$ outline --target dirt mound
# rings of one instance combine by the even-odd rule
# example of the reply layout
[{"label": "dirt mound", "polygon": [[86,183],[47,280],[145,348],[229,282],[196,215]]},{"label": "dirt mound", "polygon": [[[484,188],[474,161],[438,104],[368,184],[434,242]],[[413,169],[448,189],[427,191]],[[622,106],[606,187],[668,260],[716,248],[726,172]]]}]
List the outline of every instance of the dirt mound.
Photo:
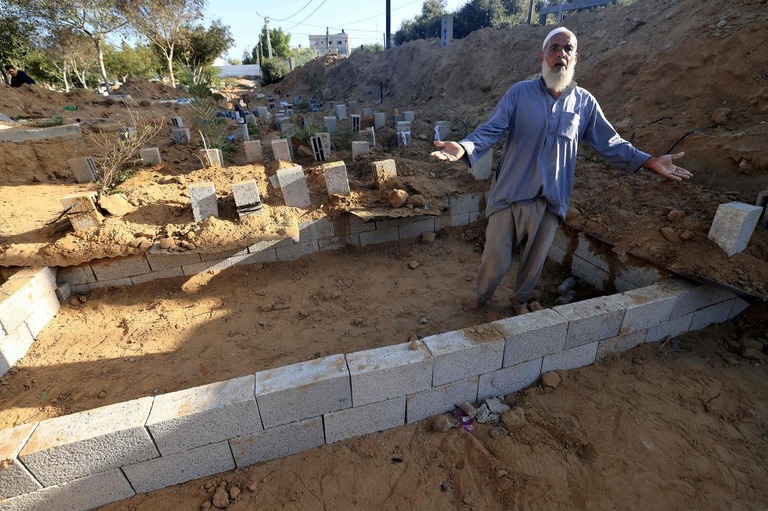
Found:
[{"label": "dirt mound", "polygon": [[165,100],[185,97],[185,91],[181,88],[174,88],[169,85],[157,82],[151,82],[146,80],[133,78],[129,78],[116,90],[112,94],[130,95],[135,98],[139,98],[143,100]]}]

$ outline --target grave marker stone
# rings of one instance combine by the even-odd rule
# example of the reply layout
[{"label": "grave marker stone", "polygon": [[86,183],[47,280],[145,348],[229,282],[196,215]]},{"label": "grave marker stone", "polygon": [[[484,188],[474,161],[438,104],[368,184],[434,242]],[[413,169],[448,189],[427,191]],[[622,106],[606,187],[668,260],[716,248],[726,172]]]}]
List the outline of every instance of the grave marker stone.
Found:
[{"label": "grave marker stone", "polygon": [[103,217],[96,208],[94,200],[96,196],[96,192],[83,192],[65,196],[60,199],[74,230],[81,231],[97,227],[103,222]]},{"label": "grave marker stone", "polygon": [[310,138],[313,155],[316,161],[326,161],[330,154],[330,147],[326,147],[323,138],[320,134],[316,134]]},{"label": "grave marker stone", "polygon": [[263,206],[261,201],[257,183],[255,180],[246,180],[248,181],[237,182],[232,184],[232,190],[237,212],[240,219],[251,214],[261,214],[263,210]]},{"label": "grave marker stone", "polygon": [[241,125],[234,131],[233,136],[236,141],[241,141],[245,142],[250,140],[247,125]]},{"label": "grave marker stone", "polygon": [[374,115],[374,113],[373,108],[369,107],[367,107],[362,109],[362,115],[365,117],[370,117]]},{"label": "grave marker stone", "polygon": [[172,127],[177,128],[183,128],[184,126],[183,120],[182,117],[176,116],[175,117],[171,117],[171,121]]},{"label": "grave marker stone", "polygon": [[352,141],[352,157],[355,161],[359,156],[371,153],[370,152],[370,147],[368,141]]},{"label": "grave marker stone", "polygon": [[486,180],[490,178],[492,173],[493,155],[493,149],[487,151],[485,155],[479,160],[475,164],[470,170],[471,175],[478,181]]},{"label": "grave marker stone", "polygon": [[269,119],[269,112],[267,108],[262,106],[263,107],[258,107],[257,111],[256,111],[259,118]]},{"label": "grave marker stone", "polygon": [[349,185],[348,175],[345,163],[341,161],[325,164],[323,169],[326,185],[329,196],[336,195],[349,196],[351,192]]},{"label": "grave marker stone", "polygon": [[123,141],[127,141],[135,137],[136,133],[135,128],[131,127],[121,127],[118,131],[119,140]]},{"label": "grave marker stone", "polygon": [[144,148],[140,150],[140,155],[145,165],[153,165],[161,163],[161,157],[160,153],[159,148]]},{"label": "grave marker stone", "polygon": [[407,122],[413,122],[414,120],[414,112],[412,111],[407,111],[403,112],[403,120]]},{"label": "grave marker stone", "polygon": [[397,142],[399,147],[409,146],[411,141],[411,122],[402,121],[397,123],[396,129],[397,137]]},{"label": "grave marker stone", "polygon": [[372,166],[374,182],[379,190],[395,187],[397,175],[396,168],[396,164],[394,159],[388,159],[375,162],[372,162]]},{"label": "grave marker stone", "polygon": [[349,104],[349,111],[351,112],[355,112],[355,114],[358,110],[358,102],[356,101],[350,101]]},{"label": "grave marker stone", "polygon": [[223,157],[222,153],[220,149],[204,149],[199,151],[199,156],[202,161],[204,166],[215,167],[223,167]]},{"label": "grave marker stone", "polygon": [[189,128],[173,128],[172,133],[176,144],[181,145],[188,145],[191,141],[191,136]]},{"label": "grave marker stone", "polygon": [[272,150],[275,160],[279,160],[288,162],[292,162],[294,160],[292,158],[291,147],[288,139],[275,139],[271,141]]},{"label": "grave marker stone", "polygon": [[295,167],[278,169],[276,173],[279,184],[282,191],[286,206],[299,207],[307,207],[311,206],[311,201],[305,175],[301,166],[296,165]]},{"label": "grave marker stone", "polygon": [[248,163],[263,163],[264,159],[263,156],[263,152],[260,140],[251,140],[243,142],[246,161]]},{"label": "grave marker stone", "polygon": [[377,129],[381,128],[385,126],[386,118],[386,114],[383,112],[377,112],[373,114],[374,120],[374,128]]},{"label": "grave marker stone", "polygon": [[375,131],[373,127],[370,127],[363,130],[361,134],[362,139],[368,142],[370,147],[376,147],[376,142]]},{"label": "grave marker stone", "polygon": [[194,220],[198,222],[212,216],[218,217],[218,209],[214,183],[201,182],[192,184],[188,186],[188,191],[192,207]]},{"label": "grave marker stone", "polygon": [[326,130],[330,133],[331,133],[335,132],[336,128],[336,118],[334,117],[328,116],[324,116],[323,119]]},{"label": "grave marker stone", "polygon": [[451,125],[450,121],[436,121],[435,126],[435,140],[444,141],[449,140],[450,133],[451,129]]},{"label": "grave marker stone", "polygon": [[746,249],[755,228],[762,212],[761,207],[738,202],[719,204],[715,217],[707,237],[713,241],[726,252],[729,257]]},{"label": "grave marker stone", "polygon": [[358,115],[352,114],[354,115],[350,115],[350,126],[352,133],[356,133],[360,132],[360,116]]},{"label": "grave marker stone", "polygon": [[77,183],[83,183],[94,182],[98,180],[98,173],[97,168],[93,159],[90,155],[86,157],[76,158],[68,160],[70,166],[76,179]]},{"label": "grave marker stone", "polygon": [[336,116],[339,120],[343,120],[347,118],[346,107],[344,104],[340,104],[336,105]]}]

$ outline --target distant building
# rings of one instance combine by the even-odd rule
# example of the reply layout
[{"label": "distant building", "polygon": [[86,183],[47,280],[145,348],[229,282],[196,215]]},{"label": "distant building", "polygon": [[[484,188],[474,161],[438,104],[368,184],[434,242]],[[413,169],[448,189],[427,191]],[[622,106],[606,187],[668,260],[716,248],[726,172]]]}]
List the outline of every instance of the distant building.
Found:
[{"label": "distant building", "polygon": [[227,77],[250,78],[261,78],[261,73],[260,66],[256,64],[238,65],[219,64],[219,65],[214,64],[213,67],[217,70],[219,77],[223,78]]},{"label": "distant building", "polygon": [[331,52],[337,53],[343,56],[349,56],[352,48],[351,39],[349,35],[342,30],[342,32],[338,34],[309,35],[310,47],[313,48],[321,55]]}]

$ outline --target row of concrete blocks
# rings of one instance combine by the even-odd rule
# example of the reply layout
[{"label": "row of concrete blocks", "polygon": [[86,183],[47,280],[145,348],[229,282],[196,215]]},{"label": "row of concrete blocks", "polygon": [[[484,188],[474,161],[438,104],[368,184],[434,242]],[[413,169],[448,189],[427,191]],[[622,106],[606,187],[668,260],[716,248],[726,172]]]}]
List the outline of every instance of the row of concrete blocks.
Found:
[{"label": "row of concrete blocks", "polygon": [[347,439],[415,422],[452,409],[457,404],[515,392],[536,382],[542,373],[584,367],[612,352],[624,351],[645,342],[654,342],[730,319],[747,307],[744,301],[727,292],[678,280],[670,280],[621,294],[596,298],[433,336],[418,341],[299,363],[213,384],[117,404],[0,431],[0,498],[0,510],[88,509],[131,496]]},{"label": "row of concrete blocks", "polygon": [[58,311],[60,306],[57,289],[55,270],[48,268],[30,268],[12,272],[3,270],[5,280],[0,287],[0,375],[4,374],[19,360],[25,356],[33,342]]},{"label": "row of concrete blocks", "polygon": [[448,211],[443,216],[421,216],[390,220],[363,221],[353,215],[344,215],[334,221],[328,217],[299,223],[299,240],[287,239],[260,242],[239,250],[216,253],[156,253],[148,252],[142,255],[98,260],[77,266],[59,268],[57,274],[59,285],[69,284],[73,292],[84,293],[98,288],[141,284],[156,279],[190,275],[212,270],[220,270],[237,265],[292,260],[314,252],[339,249],[347,245],[362,246],[417,237],[424,232],[435,232],[446,227],[466,225],[480,218],[483,192],[452,197],[448,202]]}]

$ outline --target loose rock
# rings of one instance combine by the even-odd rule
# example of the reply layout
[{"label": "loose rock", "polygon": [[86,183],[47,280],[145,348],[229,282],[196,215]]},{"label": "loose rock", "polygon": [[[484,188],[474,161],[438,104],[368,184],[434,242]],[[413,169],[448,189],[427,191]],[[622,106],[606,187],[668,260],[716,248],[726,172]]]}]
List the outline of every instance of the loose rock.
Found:
[{"label": "loose rock", "polygon": [[439,432],[443,432],[447,431],[455,426],[455,424],[452,419],[445,415],[441,415],[432,420],[432,430]]},{"label": "loose rock", "polygon": [[526,419],[524,410],[519,407],[503,412],[501,418],[502,422],[509,428],[515,428],[527,425],[528,424]]},{"label": "loose rock", "polygon": [[477,414],[477,410],[473,405],[466,401],[462,402],[458,406],[466,415],[474,419]]},{"label": "loose rock", "polygon": [[508,435],[509,433],[505,428],[498,426],[493,428],[489,431],[489,435],[492,439],[496,439],[501,438]]},{"label": "loose rock", "polygon": [[549,372],[542,374],[541,379],[542,386],[546,388],[550,388],[554,389],[561,383],[562,379],[558,373],[554,372]]},{"label": "loose rock", "polygon": [[213,506],[219,509],[225,509],[230,503],[229,495],[224,488],[220,487],[215,491],[212,501]]},{"label": "loose rock", "polygon": [[674,229],[668,227],[664,227],[660,229],[660,230],[665,239],[673,243],[677,243],[681,240],[679,236]]},{"label": "loose rock", "polygon": [[475,419],[480,424],[486,423],[491,413],[486,404],[482,404],[477,410],[477,413]]},{"label": "loose rock", "polygon": [[668,220],[673,221],[677,221],[681,220],[685,218],[686,214],[683,210],[674,209],[669,212],[667,216]]},{"label": "loose rock", "polygon": [[408,266],[412,270],[417,268],[420,264],[419,262],[414,260],[415,261],[411,261]]},{"label": "loose rock", "polygon": [[505,404],[498,398],[492,397],[494,398],[489,398],[485,400],[485,404],[486,404],[490,412],[497,414],[500,414],[510,409],[506,404]]}]

